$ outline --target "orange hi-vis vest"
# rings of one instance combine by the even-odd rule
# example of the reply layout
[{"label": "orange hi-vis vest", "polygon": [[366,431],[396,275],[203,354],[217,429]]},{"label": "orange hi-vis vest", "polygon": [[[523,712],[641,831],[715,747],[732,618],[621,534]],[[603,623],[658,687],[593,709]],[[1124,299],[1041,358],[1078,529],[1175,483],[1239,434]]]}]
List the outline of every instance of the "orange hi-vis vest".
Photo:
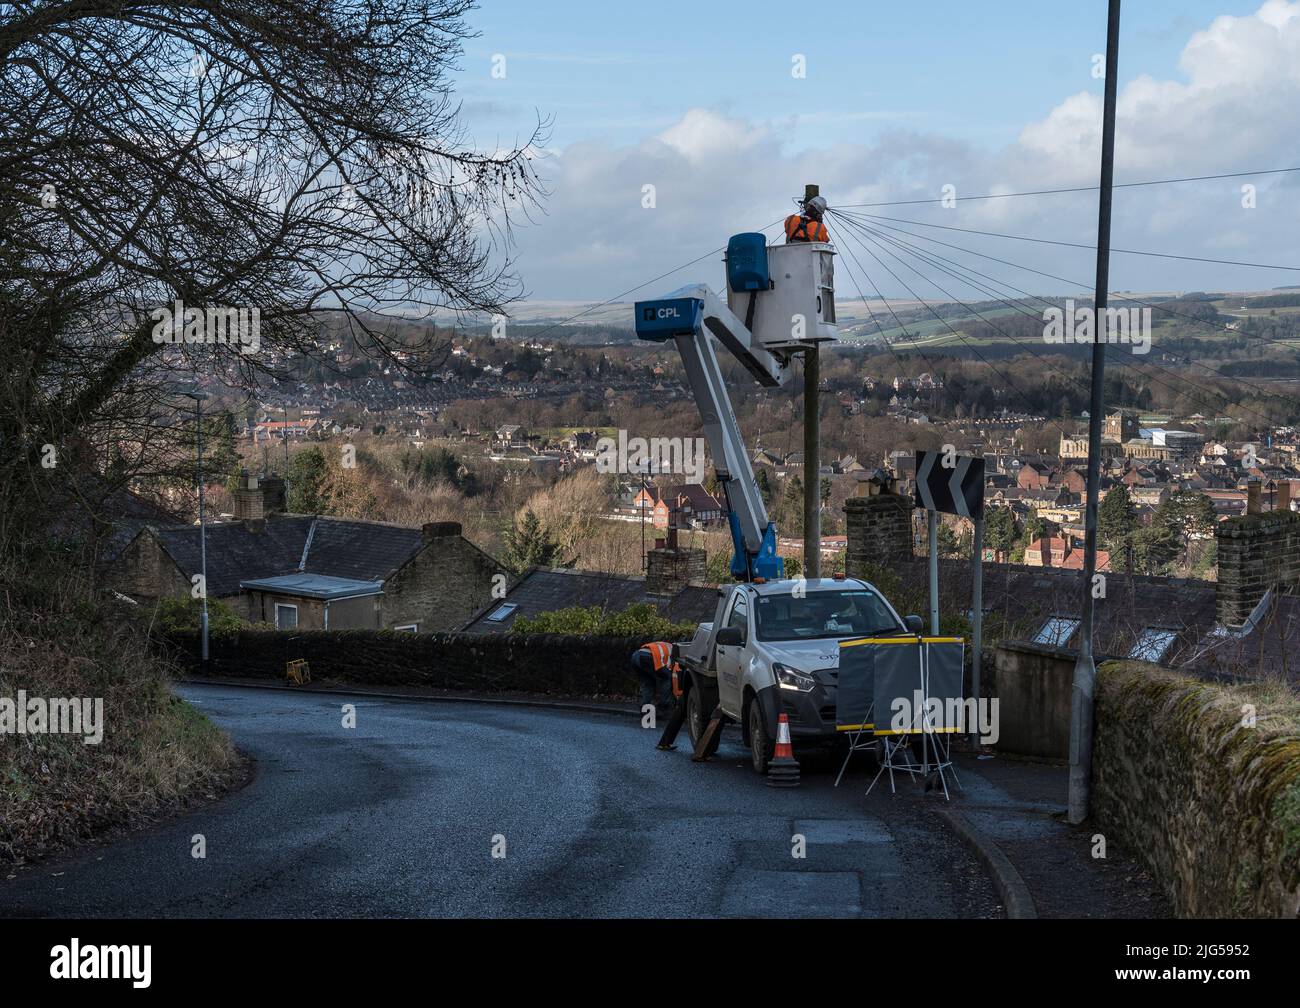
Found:
[{"label": "orange hi-vis vest", "polygon": [[787,242],[829,242],[828,231],[822,222],[806,218],[799,214],[793,214],[785,219],[785,233]]},{"label": "orange hi-vis vest", "polygon": [[666,642],[652,642],[642,646],[641,650],[649,651],[653,660],[654,669],[657,671],[669,665],[671,660],[671,645]]}]

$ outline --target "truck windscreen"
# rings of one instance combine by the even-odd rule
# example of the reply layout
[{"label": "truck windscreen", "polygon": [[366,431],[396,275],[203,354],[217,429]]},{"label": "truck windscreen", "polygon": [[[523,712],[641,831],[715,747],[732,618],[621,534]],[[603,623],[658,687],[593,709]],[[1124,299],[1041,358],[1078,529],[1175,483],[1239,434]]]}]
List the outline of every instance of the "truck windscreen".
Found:
[{"label": "truck windscreen", "polygon": [[801,598],[793,595],[767,595],[756,598],[755,615],[757,637],[762,640],[775,641],[897,633],[903,629],[879,595],[872,591],[860,589],[847,589],[838,591],[813,591]]}]

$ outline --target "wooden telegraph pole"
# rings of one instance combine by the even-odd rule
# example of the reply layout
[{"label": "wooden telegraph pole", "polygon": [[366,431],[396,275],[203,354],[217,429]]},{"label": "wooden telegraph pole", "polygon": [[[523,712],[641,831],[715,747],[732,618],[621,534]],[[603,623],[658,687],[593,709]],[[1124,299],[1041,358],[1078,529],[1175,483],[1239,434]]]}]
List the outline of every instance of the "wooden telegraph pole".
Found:
[{"label": "wooden telegraph pole", "polygon": [[[804,354],[804,578],[820,578],[820,485],[819,440],[820,397],[819,388],[819,351],[817,342],[810,342]],[[819,195],[819,185],[809,184],[805,188],[805,201]]]}]

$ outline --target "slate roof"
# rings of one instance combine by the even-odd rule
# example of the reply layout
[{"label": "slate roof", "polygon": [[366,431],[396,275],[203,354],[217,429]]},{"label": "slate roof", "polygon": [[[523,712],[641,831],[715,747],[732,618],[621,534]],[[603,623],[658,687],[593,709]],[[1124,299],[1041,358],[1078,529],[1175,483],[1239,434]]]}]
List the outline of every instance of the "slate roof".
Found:
[{"label": "slate roof", "polygon": [[419,551],[424,543],[421,530],[375,522],[320,518],[316,523],[305,571],[361,580],[385,580]]},{"label": "slate roof", "polygon": [[178,516],[127,489],[119,488],[108,492],[99,479],[81,480],[78,499],[70,499],[65,506],[55,505],[55,514],[49,528],[52,534],[64,541],[85,542],[91,533],[95,519],[107,523],[107,528],[101,527],[101,537],[98,542],[98,564],[113,563],[146,525],[161,523],[173,524],[180,520]]},{"label": "slate roof", "polygon": [[[274,577],[298,572],[310,536],[304,572],[359,581],[384,581],[419,551],[423,544],[422,531],[383,523],[297,515],[276,515],[267,519],[262,530],[255,532],[242,522],[213,524],[207,527],[207,585],[212,597],[223,597],[238,594],[243,581]],[[186,525],[159,528],[154,531],[162,547],[187,577],[200,571],[199,527]]]},{"label": "slate roof", "polygon": [[[1110,571],[1106,572],[1106,597],[1096,601],[1094,647],[1099,656],[1126,657],[1145,629],[1162,628],[1177,631],[1177,639],[1160,663],[1178,668],[1195,654],[1196,644],[1212,631],[1216,621],[1215,584],[1193,579],[1153,577]],[[985,563],[983,582],[984,619],[1005,621],[1009,636],[1030,640],[1050,616],[1079,617],[1081,609],[1081,574],[1079,570]],[[941,611],[969,612],[972,571],[969,562],[941,560]],[[927,576],[924,561],[918,559],[901,570],[906,584],[923,587]],[[1077,635],[1066,641],[1068,648],[1078,648]]]},{"label": "slate roof", "polygon": [[[534,569],[524,575],[507,593],[505,598],[496,601],[463,627],[464,631],[474,633],[506,633],[518,616],[534,617],[540,613],[579,606],[599,606],[609,613],[619,612],[636,603],[652,602],[673,622],[702,622],[713,618],[717,599],[717,587],[691,584],[672,597],[647,595],[644,578],[565,569]],[[501,604],[512,604],[517,607],[504,620],[492,621],[487,619]]]},{"label": "slate roof", "polygon": [[[296,571],[312,517],[274,517],[267,520],[262,532],[254,533],[243,522],[211,524],[206,529],[207,587],[210,597],[224,597],[239,594],[241,581],[253,578],[270,577]],[[199,526],[173,526],[154,529],[154,534],[160,545],[184,575],[192,576],[201,570]]]}]

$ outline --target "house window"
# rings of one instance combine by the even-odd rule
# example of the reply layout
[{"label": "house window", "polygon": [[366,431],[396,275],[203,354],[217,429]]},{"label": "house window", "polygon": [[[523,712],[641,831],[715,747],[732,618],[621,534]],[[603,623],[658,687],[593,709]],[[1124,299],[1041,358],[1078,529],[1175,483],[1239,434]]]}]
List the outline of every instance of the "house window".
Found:
[{"label": "house window", "polygon": [[298,609],[297,605],[275,603],[275,627],[281,630],[294,629],[298,626]]},{"label": "house window", "polygon": [[509,603],[504,603],[491,612],[486,618],[488,622],[502,622],[511,616],[518,607],[517,604]]},{"label": "house window", "polygon": [[1081,619],[1072,617],[1052,616],[1045,622],[1033,639],[1033,643],[1058,647],[1066,645],[1081,624]]},{"label": "house window", "polygon": [[1153,627],[1147,627],[1142,632],[1130,651],[1128,657],[1134,659],[1151,662],[1160,662],[1165,656],[1177,637],[1177,630]]},{"label": "house window", "polygon": [[399,625],[393,627],[394,631],[400,631],[416,633],[419,630],[418,623],[413,624]]}]

